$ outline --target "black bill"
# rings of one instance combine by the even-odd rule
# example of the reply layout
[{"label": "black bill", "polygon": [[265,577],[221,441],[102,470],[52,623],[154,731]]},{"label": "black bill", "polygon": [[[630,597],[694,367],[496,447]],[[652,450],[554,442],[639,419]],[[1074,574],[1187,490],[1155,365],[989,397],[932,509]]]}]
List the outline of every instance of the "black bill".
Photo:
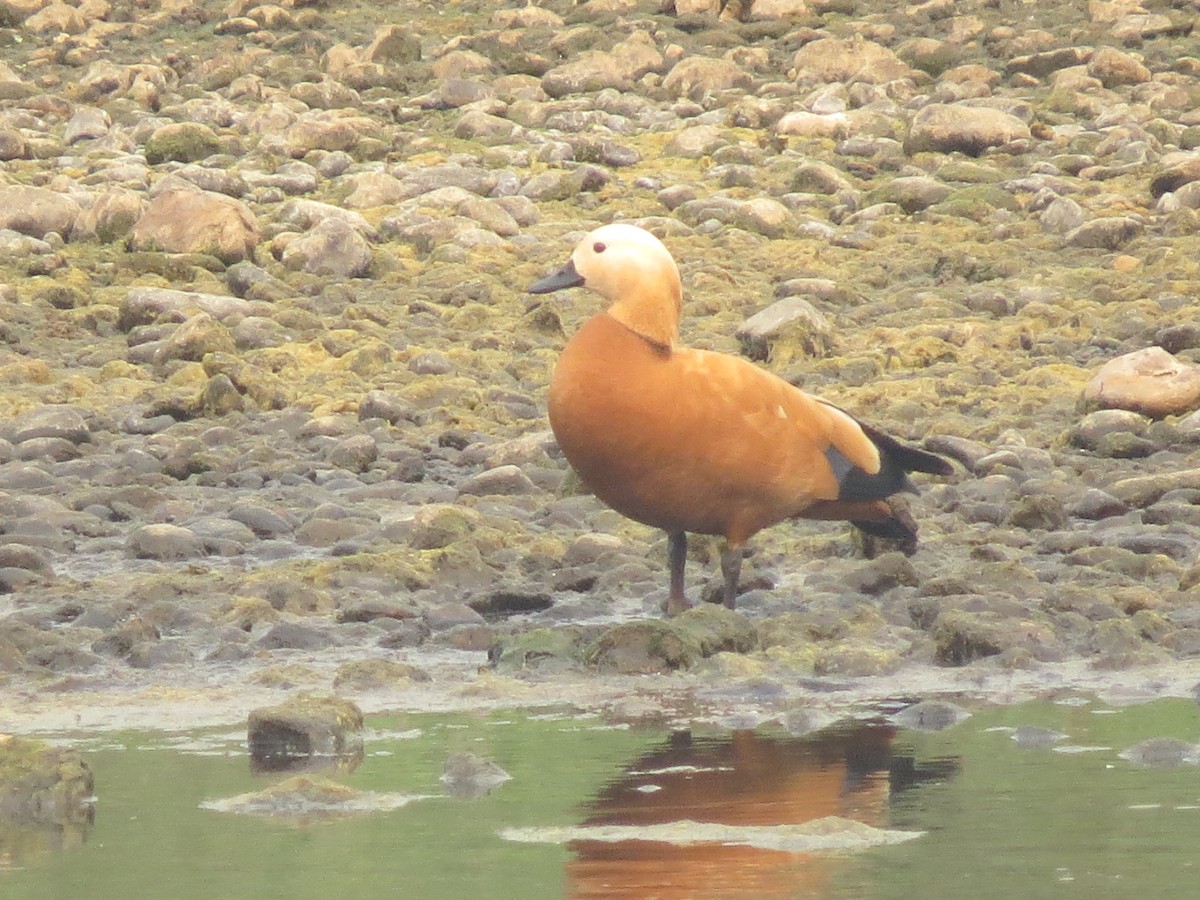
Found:
[{"label": "black bill", "polygon": [[528,293],[535,294],[544,294],[572,287],[584,285],[584,279],[577,271],[572,259],[560,270],[536,282],[528,288]]}]

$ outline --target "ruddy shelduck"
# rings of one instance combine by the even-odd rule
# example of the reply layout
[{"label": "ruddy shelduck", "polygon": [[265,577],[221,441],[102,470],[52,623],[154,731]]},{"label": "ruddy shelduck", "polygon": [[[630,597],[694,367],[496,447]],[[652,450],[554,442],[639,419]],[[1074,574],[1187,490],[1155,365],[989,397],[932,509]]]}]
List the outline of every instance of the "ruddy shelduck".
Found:
[{"label": "ruddy shelduck", "polygon": [[564,455],[584,483],[602,502],[631,519],[667,531],[670,574],[668,616],[691,607],[683,591],[688,532],[721,536],[726,540],[721,559],[726,607],[735,607],[744,543],[760,529],[790,518],[847,519],[867,533],[915,542],[915,527],[884,500],[897,492],[913,489],[908,472],[949,475],[953,468],[941,457],[900,443],[740,357],[677,346],[683,288],[678,269],[668,249],[650,232],[630,224],[609,224],[592,231],[579,242],[565,267],[528,288],[536,295],[582,285],[609,301],[607,310],[587,320],[567,344],[552,376],[548,408],[551,427]]}]

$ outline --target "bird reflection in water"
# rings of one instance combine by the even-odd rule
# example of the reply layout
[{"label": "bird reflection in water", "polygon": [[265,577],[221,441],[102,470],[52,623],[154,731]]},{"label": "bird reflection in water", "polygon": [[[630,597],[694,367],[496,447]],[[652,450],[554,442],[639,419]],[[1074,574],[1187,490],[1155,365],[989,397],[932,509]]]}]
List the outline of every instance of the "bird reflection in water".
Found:
[{"label": "bird reflection in water", "polygon": [[[801,738],[740,731],[715,739],[694,738],[687,730],[674,733],[664,747],[638,759],[585,806],[584,826],[646,826],[687,820],[738,826],[797,825],[832,815],[880,828],[890,827],[889,806],[896,793],[924,780],[951,778],[957,766],[953,759],[937,759],[927,768],[916,765],[911,757],[893,753],[894,726],[878,723],[830,730]],[[847,856],[792,852],[716,843],[686,845],[633,840],[614,843],[581,840],[570,845],[575,855],[567,867],[568,897],[616,900],[693,900],[715,898],[833,897],[835,874],[849,861]]]}]

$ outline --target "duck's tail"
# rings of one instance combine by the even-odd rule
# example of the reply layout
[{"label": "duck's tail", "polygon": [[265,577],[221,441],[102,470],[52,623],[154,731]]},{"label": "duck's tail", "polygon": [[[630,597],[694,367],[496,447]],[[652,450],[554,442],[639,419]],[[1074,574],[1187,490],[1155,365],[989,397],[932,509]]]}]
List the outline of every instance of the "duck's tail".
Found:
[{"label": "duck's tail", "polygon": [[852,464],[835,448],[831,447],[826,454],[838,478],[839,494],[836,500],[818,502],[804,511],[804,518],[848,520],[867,535],[897,541],[906,554],[914,551],[917,543],[917,525],[903,504],[887,502],[887,498],[902,492],[917,493],[917,488],[908,475],[913,472],[944,476],[953,474],[953,465],[943,457],[905,444],[870,426],[860,423],[863,433],[879,448],[880,470],[872,475]]}]

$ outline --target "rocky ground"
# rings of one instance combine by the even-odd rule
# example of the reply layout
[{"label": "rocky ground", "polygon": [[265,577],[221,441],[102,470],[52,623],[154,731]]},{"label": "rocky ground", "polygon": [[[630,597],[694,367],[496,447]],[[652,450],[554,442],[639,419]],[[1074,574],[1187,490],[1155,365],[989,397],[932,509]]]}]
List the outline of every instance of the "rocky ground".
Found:
[{"label": "rocky ground", "polygon": [[[204,722],[294,689],[334,690],[378,706],[433,708],[554,702],[654,709],[646,691],[769,708],[808,699],[975,689],[989,693],[1124,686],[1138,696],[1187,692],[1200,676],[1200,465],[1199,369],[1200,75],[1196,2],[953,2],[622,0],[358,4],[0,0],[0,724]],[[523,288],[563,262],[581,231],[609,220],[636,220],[664,238],[685,275],[685,342],[749,356],[891,433],[954,457],[961,473],[911,500],[923,543],[915,556],[865,553],[842,524],[785,524],[757,537],[735,616],[709,606],[665,626],[665,540],[580,493],[544,421],[545,386],[564,339],[597,305],[582,292],[534,299]],[[694,542],[691,593],[712,593],[715,547]]]}]

